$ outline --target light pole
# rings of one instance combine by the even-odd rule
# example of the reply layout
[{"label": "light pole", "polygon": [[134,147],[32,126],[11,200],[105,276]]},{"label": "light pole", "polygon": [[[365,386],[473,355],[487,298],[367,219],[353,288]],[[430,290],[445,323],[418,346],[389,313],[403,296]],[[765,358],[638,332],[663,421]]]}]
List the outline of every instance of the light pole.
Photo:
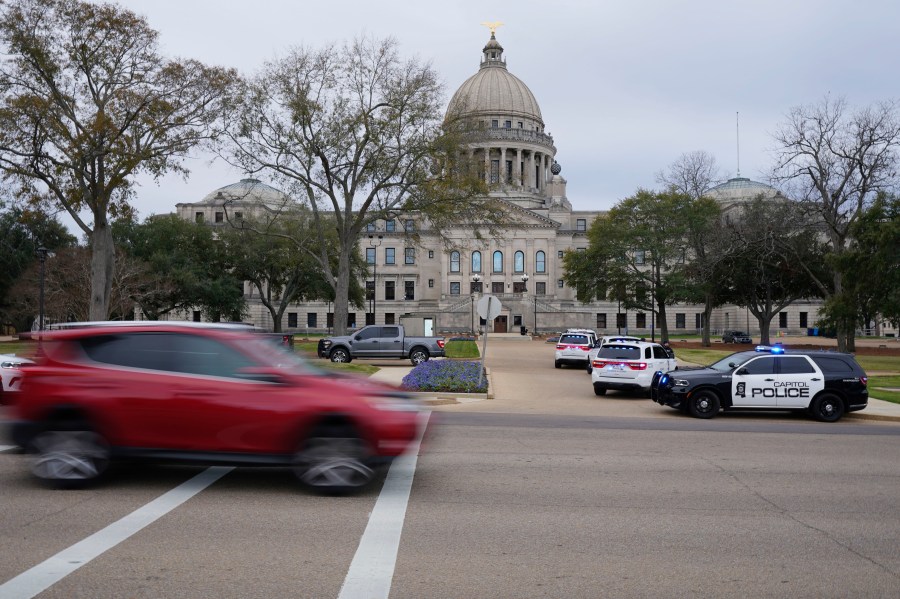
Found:
[{"label": "light pole", "polygon": [[[527,274],[521,274],[521,280],[523,284],[523,294],[527,302],[527,282],[529,278]],[[523,323],[520,333],[525,336],[527,330]],[[524,321],[524,314],[523,319]]]},{"label": "light pole", "polygon": [[50,253],[48,249],[42,245],[36,251],[40,260],[40,276],[39,299],[39,331],[44,331],[44,299],[45,277],[45,264],[48,254]]},{"label": "light pole", "polygon": [[371,304],[372,320],[372,324],[375,324],[376,319],[377,299],[377,249],[381,244],[383,239],[383,235],[373,235],[368,235],[370,247],[375,248],[373,251],[373,286]]},{"label": "light pole", "polygon": [[473,274],[471,277],[472,285],[471,292],[470,313],[470,322],[472,326],[473,338],[476,334],[477,328],[475,322],[474,310],[475,298],[481,278],[479,274]]}]

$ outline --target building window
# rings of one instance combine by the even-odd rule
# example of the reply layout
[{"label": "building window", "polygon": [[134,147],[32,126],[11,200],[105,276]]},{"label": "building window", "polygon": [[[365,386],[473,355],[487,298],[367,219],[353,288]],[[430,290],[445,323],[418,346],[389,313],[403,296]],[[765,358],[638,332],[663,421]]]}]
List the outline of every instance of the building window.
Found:
[{"label": "building window", "polygon": [[395,248],[385,248],[385,264],[390,265],[395,264]]},{"label": "building window", "polygon": [[478,281],[480,282],[471,282],[470,285],[470,293],[474,294],[475,293],[481,293],[482,291],[482,282]]},{"label": "building window", "polygon": [[460,282],[450,282],[450,295],[460,295],[461,291],[461,286]]},{"label": "building window", "polygon": [[317,328],[317,313],[313,312],[309,312],[307,315],[307,328]]},{"label": "building window", "polygon": [[546,272],[545,251],[538,251],[535,255],[535,272],[540,273]]},{"label": "building window", "polygon": [[780,312],[779,315],[779,327],[783,329],[786,329],[788,325],[788,313],[786,312]]},{"label": "building window", "polygon": [[586,219],[577,219],[576,222],[576,231],[583,232],[587,231],[586,230]]},{"label": "building window", "polygon": [[493,272],[498,273],[503,273],[503,255],[501,251],[498,250],[493,253]]},{"label": "building window", "polygon": [[490,183],[494,184],[499,183],[499,178],[500,160],[491,160],[490,167],[491,168],[490,175]]},{"label": "building window", "polygon": [[415,231],[414,221],[411,219],[406,219],[404,223],[404,227],[406,232],[411,232]]},{"label": "building window", "polygon": [[239,221],[243,220],[243,213],[240,211],[236,211],[234,214],[234,216],[235,220]]},{"label": "building window", "polygon": [[334,313],[329,311],[326,315],[326,325],[329,329],[333,328],[334,324]]},{"label": "building window", "polygon": [[433,250],[429,250],[428,253],[428,257],[429,259],[433,259],[434,257],[434,252]]},{"label": "building window", "polygon": [[505,291],[503,282],[492,282],[492,293],[497,294],[501,294]]},{"label": "building window", "polygon": [[523,129],[523,121],[522,123],[521,121],[517,123],[519,129]]},{"label": "building window", "polygon": [[296,312],[288,312],[288,328],[297,328],[298,324],[298,316]]},{"label": "building window", "polygon": [[637,313],[635,317],[635,328],[646,328],[646,313]]},{"label": "building window", "polygon": [[558,258],[561,259],[564,257],[564,252],[563,250],[559,250],[558,253]]},{"label": "building window", "polygon": [[519,273],[523,273],[525,268],[524,263],[524,253],[521,251],[516,251],[514,255],[514,272]]},{"label": "building window", "polygon": [[385,231],[388,232],[394,232],[395,230],[395,220],[393,219],[389,219],[385,221]]},{"label": "building window", "polygon": [[513,282],[513,292],[516,293],[526,293],[526,283],[524,282]]},{"label": "building window", "polygon": [[685,257],[686,253],[685,249],[682,248],[677,258],[677,263],[680,264],[684,264],[685,262]]},{"label": "building window", "polygon": [[499,128],[499,120],[492,120],[491,123],[491,127],[495,129],[498,128]]},{"label": "building window", "polygon": [[201,311],[193,311],[192,318],[194,322],[201,322]]},{"label": "building window", "polygon": [[195,215],[195,223],[203,223],[204,221],[204,217],[203,212],[196,212]]},{"label": "building window", "polygon": [[482,269],[481,258],[481,251],[473,251],[471,258],[471,271],[474,273],[480,273]]},{"label": "building window", "polygon": [[395,281],[385,281],[385,300],[395,300]]},{"label": "building window", "polygon": [[535,285],[535,291],[536,295],[546,295],[546,282],[537,282]]},{"label": "building window", "polygon": [[377,229],[375,229],[375,224],[373,223],[368,223],[366,226],[366,231],[369,232],[373,232]]},{"label": "building window", "polygon": [[698,312],[695,316],[695,328],[698,330],[702,329],[703,315],[703,314]]},{"label": "building window", "polygon": [[506,129],[511,129],[512,125],[512,121],[508,120],[506,121],[505,121],[504,125]]},{"label": "building window", "polygon": [[686,315],[683,313],[676,313],[675,326],[676,329],[686,329]]},{"label": "building window", "polygon": [[404,281],[405,292],[404,293],[404,300],[410,301],[415,299],[415,281]]},{"label": "building window", "polygon": [[366,264],[375,264],[376,260],[376,248],[372,247],[368,247],[370,248],[366,248]]},{"label": "building window", "polygon": [[223,223],[224,221],[224,216],[223,212],[218,212],[218,210],[215,214],[215,222],[218,223]]},{"label": "building window", "polygon": [[564,288],[564,280],[562,279],[558,279],[557,283],[557,287],[560,288]]},{"label": "building window", "polygon": [[808,313],[806,312],[799,312],[799,328],[804,329],[808,327]]},{"label": "building window", "polygon": [[395,324],[395,313],[385,313],[384,316],[384,324],[387,325],[391,325]]},{"label": "building window", "polygon": [[415,248],[405,248],[405,264],[410,265],[415,263]]},{"label": "building window", "polygon": [[505,164],[506,169],[505,172],[505,182],[510,185],[513,181],[513,163],[511,160],[507,160]]},{"label": "building window", "polygon": [[635,250],[634,255],[634,261],[636,265],[641,265],[645,264],[645,250]]},{"label": "building window", "polygon": [[347,316],[347,327],[352,329],[356,327],[357,325],[356,323],[357,321],[355,312],[350,312]]},{"label": "building window", "polygon": [[375,317],[374,313],[370,313],[368,311],[365,315],[365,322],[366,326],[373,325],[375,324]]},{"label": "building window", "polygon": [[625,329],[627,332],[627,313],[617,313],[617,319],[616,317],[617,324],[617,328],[621,329]]},{"label": "building window", "polygon": [[428,279],[428,287],[433,289],[435,280],[433,279]]},{"label": "building window", "polygon": [[456,273],[460,272],[460,252],[453,250],[450,255],[450,272],[454,272]]},{"label": "building window", "polygon": [[607,325],[607,313],[596,313],[596,329],[606,329]]},{"label": "building window", "polygon": [[365,288],[366,286],[366,300],[370,301],[375,299],[375,281],[366,281]]}]

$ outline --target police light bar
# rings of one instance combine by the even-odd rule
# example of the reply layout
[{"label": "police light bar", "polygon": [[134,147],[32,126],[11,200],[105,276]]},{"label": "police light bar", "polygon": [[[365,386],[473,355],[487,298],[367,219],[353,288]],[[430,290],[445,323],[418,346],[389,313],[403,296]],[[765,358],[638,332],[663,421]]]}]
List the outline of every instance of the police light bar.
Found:
[{"label": "police light bar", "polygon": [[755,352],[768,352],[774,354],[783,354],[785,350],[783,346],[777,345],[773,346],[759,345],[755,347]]}]

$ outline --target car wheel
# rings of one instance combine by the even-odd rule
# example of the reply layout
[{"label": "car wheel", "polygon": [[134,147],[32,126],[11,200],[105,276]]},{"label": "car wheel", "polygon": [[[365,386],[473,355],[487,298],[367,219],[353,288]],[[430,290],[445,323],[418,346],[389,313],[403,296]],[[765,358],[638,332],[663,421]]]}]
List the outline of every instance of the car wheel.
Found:
[{"label": "car wheel", "polygon": [[593,373],[592,372],[592,366],[590,362],[589,362],[586,368],[586,372],[589,374]]},{"label": "car wheel", "polygon": [[835,422],[841,418],[844,412],[844,405],[841,399],[837,396],[831,393],[827,393],[821,395],[815,399],[812,405],[811,411],[814,418],[820,421],[827,422]]},{"label": "car wheel", "polygon": [[718,397],[711,391],[699,391],[688,400],[688,410],[691,415],[697,418],[708,419],[714,417],[718,412],[720,408],[720,402]]},{"label": "car wheel", "polygon": [[424,362],[428,361],[429,357],[428,351],[421,348],[415,348],[410,355],[410,361],[414,366]]},{"label": "car wheel", "polygon": [[31,464],[31,472],[39,479],[53,486],[61,488],[77,488],[88,484],[98,479],[107,469],[110,459],[110,451],[107,442],[99,435],[89,430],[80,428],[69,430],[44,430],[32,440],[29,450],[36,454]]},{"label": "car wheel", "polygon": [[604,386],[599,383],[594,383],[593,387],[595,395],[599,396],[603,396],[607,394],[607,390]]},{"label": "car wheel", "polygon": [[557,369],[561,368],[562,365],[560,361],[559,360],[555,360],[554,364]]},{"label": "car wheel", "polygon": [[337,348],[332,350],[330,354],[330,361],[337,363],[349,363],[351,360],[351,358],[348,351],[342,348]]},{"label": "car wheel", "polygon": [[295,457],[294,471],[301,482],[306,486],[319,491],[330,493],[345,493],[360,489],[367,485],[374,476],[374,470],[365,464],[365,459],[369,453],[365,442],[351,431],[337,430],[317,432],[305,442]]}]

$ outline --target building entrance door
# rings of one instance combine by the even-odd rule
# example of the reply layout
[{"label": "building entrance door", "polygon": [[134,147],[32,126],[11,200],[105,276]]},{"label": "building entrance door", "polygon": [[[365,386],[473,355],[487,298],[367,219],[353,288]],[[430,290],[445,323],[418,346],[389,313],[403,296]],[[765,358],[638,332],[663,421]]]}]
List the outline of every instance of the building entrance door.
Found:
[{"label": "building entrance door", "polygon": [[508,317],[505,315],[498,315],[494,320],[494,324],[493,333],[506,333],[508,330]]}]

